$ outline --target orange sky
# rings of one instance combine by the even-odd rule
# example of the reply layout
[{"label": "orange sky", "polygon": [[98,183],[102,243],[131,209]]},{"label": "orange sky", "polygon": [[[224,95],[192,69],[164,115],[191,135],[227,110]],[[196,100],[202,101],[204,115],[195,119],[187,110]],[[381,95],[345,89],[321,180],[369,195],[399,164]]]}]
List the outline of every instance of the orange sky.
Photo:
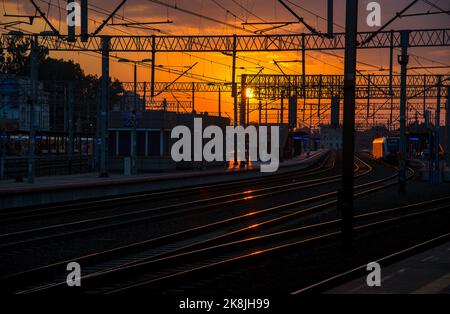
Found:
[{"label": "orange sky", "polygon": [[[205,34],[249,34],[241,29],[226,26],[155,4],[150,0],[128,0],[125,6],[119,10],[113,22],[118,23],[123,22],[122,17],[140,22],[174,20],[173,24],[154,25],[162,32],[115,26],[106,26],[101,34],[133,34],[140,35],[163,34],[184,34],[188,35]],[[202,14],[241,28],[243,21],[253,22],[258,21],[294,21],[295,19],[275,0],[162,0],[160,1]],[[219,80],[231,81],[231,57],[218,53],[158,53],[156,64],[181,70],[197,62],[199,63],[191,72],[198,75]],[[271,60],[280,60],[301,59],[298,54],[291,52],[258,52],[254,53],[240,53],[239,56],[247,58],[248,62],[237,60],[237,67],[247,67],[238,70],[237,74],[257,72],[256,63],[264,67],[264,74],[281,74]],[[290,6],[312,26],[322,31],[326,31],[326,22],[320,17],[326,17],[326,0],[311,0],[305,1],[291,0]],[[344,60],[317,52],[307,52],[306,74],[342,74]],[[388,29],[413,28],[450,28],[450,17],[441,14],[429,17],[404,18],[391,25]],[[449,48],[434,48],[432,49],[411,49],[418,59],[411,58],[411,66],[422,64],[432,65],[432,60],[446,64],[450,63]],[[52,52],[53,57],[72,59],[81,64],[86,73],[99,74],[101,69],[100,57],[94,53],[62,53]],[[366,50],[358,51],[358,60],[374,66],[359,64],[359,70],[371,70],[388,67],[388,50]],[[65,22],[65,11],[58,9],[58,5],[64,5],[67,1],[35,0],[41,9],[47,14],[53,25],[63,33],[67,32]],[[90,32],[96,29],[106,16],[99,12],[111,12],[120,0],[90,0],[89,23]],[[4,0],[2,11],[9,14],[34,14],[33,6],[26,0]],[[400,0],[396,1],[380,0],[383,23],[408,4],[410,0]],[[111,60],[110,75],[124,81],[133,81],[132,66]],[[217,94],[199,93],[196,98],[197,111],[217,111]],[[341,32],[344,24],[345,0],[335,0],[335,31]],[[18,27],[25,32],[38,32],[49,29],[41,18],[31,26],[25,25]],[[365,24],[366,11],[365,6],[369,1],[361,0],[359,30],[364,31],[373,30]],[[301,63],[287,63],[282,65],[287,74],[301,74]],[[271,33],[300,32],[305,30],[301,24],[294,24]],[[222,95],[223,110],[232,116],[232,100],[230,95]],[[120,57],[137,60],[151,57],[147,53],[120,53]],[[138,67],[138,81],[148,81],[150,76],[149,67]],[[156,71],[156,81],[171,81],[178,75]],[[410,12],[422,12],[433,9],[420,1]],[[450,2],[446,0],[434,1],[445,10],[450,10]],[[190,95],[181,94],[176,96],[181,100],[190,100]],[[449,69],[436,71],[430,70],[422,73],[448,73]],[[2,21],[12,21],[2,15]],[[342,55],[343,51],[335,51],[336,55]],[[183,78],[184,81],[192,81],[192,78]],[[161,97],[172,98],[170,94]],[[399,66],[395,63],[396,71]],[[302,6],[297,8],[294,4]],[[251,30],[255,29],[247,26]],[[256,119],[256,115],[251,118]]]}]

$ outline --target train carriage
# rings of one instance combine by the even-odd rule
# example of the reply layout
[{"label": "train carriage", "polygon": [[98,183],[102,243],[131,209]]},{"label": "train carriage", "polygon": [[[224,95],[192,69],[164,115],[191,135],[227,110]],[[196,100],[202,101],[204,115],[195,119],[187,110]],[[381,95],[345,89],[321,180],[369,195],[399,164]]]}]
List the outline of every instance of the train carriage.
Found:
[{"label": "train carriage", "polygon": [[372,145],[372,154],[375,159],[383,159],[389,161],[393,161],[397,160],[399,151],[400,141],[399,137],[383,137],[381,138],[377,138],[373,140]]}]

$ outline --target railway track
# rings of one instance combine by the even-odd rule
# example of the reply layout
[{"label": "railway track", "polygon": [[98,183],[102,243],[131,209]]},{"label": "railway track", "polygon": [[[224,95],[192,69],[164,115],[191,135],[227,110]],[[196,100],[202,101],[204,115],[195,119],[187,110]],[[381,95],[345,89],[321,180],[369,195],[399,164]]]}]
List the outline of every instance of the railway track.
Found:
[{"label": "railway track", "polygon": [[[144,289],[148,293],[161,293],[169,289],[179,291],[179,287],[194,279],[198,281],[218,273],[225,273],[230,269],[239,269],[245,272],[245,268],[255,263],[254,259],[267,258],[273,254],[292,251],[298,249],[306,249],[312,246],[326,243],[330,241],[339,241],[341,234],[339,227],[340,220],[333,220],[321,223],[261,236],[249,238],[244,240],[177,255],[133,265],[129,267],[114,269],[104,273],[94,274],[85,281],[86,286],[82,290],[86,293],[100,293],[111,294],[129,292]],[[446,205],[440,208],[418,210],[412,213],[393,213],[393,209],[389,209],[388,212],[380,211],[362,216],[355,216],[356,222],[354,229],[356,234],[395,224],[407,220],[418,219],[450,209],[450,204],[447,199]],[[219,252],[227,248],[245,245],[245,252],[238,254]],[[58,287],[43,286],[23,293],[47,291]],[[251,241],[258,242],[264,242],[267,244],[249,248]],[[205,256],[202,260],[199,258],[189,261],[188,254],[200,256]],[[289,241],[279,240],[285,237],[290,237]],[[307,287],[309,289],[298,291],[298,293],[307,291],[313,287]],[[361,271],[363,266],[359,266],[356,270]],[[206,255],[216,254],[213,258]],[[444,236],[448,240],[448,233]],[[273,239],[273,243],[266,243]]]},{"label": "railway track", "polygon": [[[234,193],[201,200],[188,202],[155,208],[134,211],[91,219],[87,219],[54,225],[1,234],[0,237],[0,249],[8,249],[31,244],[40,241],[47,241],[79,234],[110,229],[150,220],[166,219],[169,217],[176,217],[181,214],[199,210],[206,211],[214,207],[231,206],[253,199],[268,197],[272,197],[283,193],[316,187],[322,185],[337,182],[341,176],[338,175],[319,179],[315,179],[299,182],[292,182],[265,188],[253,190],[253,194],[245,193]],[[209,224],[207,228],[211,228],[248,219],[250,213],[246,213],[215,223]],[[361,163],[366,164],[367,169],[356,177],[361,177],[371,173],[372,169],[369,165],[360,160]],[[303,204],[310,203],[322,199],[329,195],[325,195],[318,198],[309,198],[304,200]],[[252,212],[253,216],[263,213],[267,213],[267,211]],[[359,167],[354,170],[359,172]]]},{"label": "railway track", "polygon": [[154,202],[158,201],[171,202],[176,202],[183,198],[195,195],[202,198],[202,191],[207,190],[209,195],[222,194],[228,191],[232,191],[241,190],[259,184],[266,186],[292,181],[323,174],[331,170],[335,167],[335,154],[331,153],[327,153],[315,163],[304,169],[290,171],[280,174],[267,175],[259,177],[239,179],[228,182],[199,185],[190,187],[127,195],[116,197],[109,197],[105,199],[98,199],[60,204],[42,206],[18,209],[5,209],[0,212],[0,223],[4,223],[21,222],[33,219],[77,213],[85,213],[89,211],[107,209],[111,207],[128,206],[145,202]]},{"label": "railway track", "polygon": [[[217,271],[221,267],[237,263],[245,265],[247,259],[285,249],[317,243],[330,239],[335,239],[340,233],[339,228],[340,220],[336,219],[319,223],[243,239],[204,247],[193,250],[128,264],[105,271],[95,272],[83,277],[83,291],[94,293],[102,292],[107,293],[121,292],[136,288],[150,285],[153,291],[158,291],[162,284],[173,283],[182,277],[205,272]],[[363,230],[406,219],[413,219],[448,209],[450,205],[450,198],[445,198],[396,208],[386,209],[355,216],[356,231]],[[23,293],[42,292],[65,287],[65,282],[55,284],[45,285],[21,291]],[[424,209],[424,206],[431,206],[432,208]]]},{"label": "railway track", "polygon": [[[86,256],[71,261],[79,261],[82,265],[92,263],[97,265],[93,267],[82,268],[88,273],[84,279],[93,277],[97,278],[99,273],[103,275],[111,272],[115,273],[119,270],[132,268],[143,263],[147,263],[157,260],[163,260],[171,256],[184,256],[188,252],[196,252],[212,245],[213,247],[227,245],[249,236],[257,230],[266,229],[272,225],[279,225],[283,223],[318,211],[336,205],[336,200],[330,200],[305,209],[296,210],[305,200],[289,204],[285,204],[256,213],[252,216],[268,212],[279,213],[269,218],[265,216],[259,222],[223,233],[210,233],[205,236],[210,226],[203,226],[199,228],[169,235],[161,238],[153,239],[103,252]],[[46,278],[57,270],[61,270],[68,263],[65,261],[13,275],[3,279],[10,281],[21,282],[29,280],[33,281],[34,277]],[[355,190],[361,190],[356,196],[362,196],[387,187],[397,183],[393,182],[376,187],[368,188],[371,186],[384,183],[392,180],[394,176],[357,186]],[[336,192],[316,197],[315,201],[323,199],[336,197]],[[54,282],[42,285],[46,287],[54,287]],[[303,230],[312,230],[312,226],[303,228]],[[245,215],[239,218],[249,218]],[[175,243],[169,242],[179,239]],[[291,211],[286,213],[286,209]]]}]

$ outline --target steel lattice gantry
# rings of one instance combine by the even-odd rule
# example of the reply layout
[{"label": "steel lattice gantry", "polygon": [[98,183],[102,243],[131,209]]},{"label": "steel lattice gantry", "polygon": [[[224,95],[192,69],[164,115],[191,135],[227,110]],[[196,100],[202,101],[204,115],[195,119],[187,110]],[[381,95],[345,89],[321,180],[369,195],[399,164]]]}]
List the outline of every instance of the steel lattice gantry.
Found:
[{"label": "steel lattice gantry", "polygon": [[[308,99],[319,99],[317,98],[329,99],[333,96],[343,96],[343,75],[305,75],[304,87],[303,88],[303,75],[246,75],[246,87],[252,89],[255,98],[261,100],[275,100],[280,99],[283,92],[286,96],[289,92],[293,95]],[[389,75],[359,75],[356,80],[357,81],[356,96],[359,99],[377,99],[398,98],[400,93],[400,75],[393,75],[391,85]],[[231,84],[220,82],[155,82],[155,92],[165,91],[168,92],[184,92],[188,93],[192,91],[199,92],[231,92],[232,88]],[[407,80],[407,95],[411,98],[435,98],[437,95],[438,76],[442,76],[442,82],[450,81],[450,76],[446,75],[408,75]],[[138,92],[149,91],[150,89],[149,83],[139,82],[137,86]],[[133,82],[124,82],[123,85],[126,90],[133,90]],[[442,89],[441,94],[442,98],[446,96],[446,89]]]},{"label": "steel lattice gantry", "polygon": [[[30,44],[32,55],[32,60],[36,59],[38,55],[37,45],[45,46],[49,51],[91,51],[100,52],[102,56],[102,70],[99,102],[100,122],[99,120],[100,130],[97,142],[100,146],[100,176],[108,176],[107,154],[108,130],[107,114],[109,91],[108,82],[110,77],[109,72],[109,61],[111,52],[151,52],[152,65],[151,96],[155,95],[155,88],[154,71],[156,54],[162,52],[226,52],[232,54],[232,78],[231,93],[234,100],[234,120],[237,124],[238,116],[238,97],[236,77],[236,56],[237,52],[266,51],[302,51],[302,57],[303,75],[305,75],[304,67],[305,63],[305,50],[338,50],[346,48],[346,33],[336,33],[330,38],[315,34],[249,35],[207,36],[112,36],[108,35],[100,36],[92,36],[83,41],[81,37],[75,37],[73,42],[62,36],[0,34],[0,42],[2,49],[6,49],[11,36],[20,42]],[[450,29],[422,29],[420,30],[384,31],[375,33],[371,32],[362,32],[356,33],[356,43],[359,48],[389,48],[392,56],[393,49],[397,47],[404,47],[404,34],[408,34],[408,47],[435,47],[450,46]],[[240,123],[245,122],[245,93],[241,93],[240,110]],[[32,65],[32,73],[37,73],[37,62]],[[367,38],[372,38],[365,44],[361,45]],[[306,98],[306,85],[303,94]],[[245,90],[243,83],[240,89]]]},{"label": "steel lattice gantry", "polygon": [[[343,97],[344,79],[342,75],[246,75],[245,87],[252,89],[254,95],[260,99],[268,99],[273,100],[281,98],[282,93],[286,96],[289,94],[308,99],[330,98],[333,96],[338,96]],[[392,76],[392,82],[389,75],[358,75],[356,79],[356,99],[377,99],[398,98],[400,95],[400,76],[396,75]],[[432,98],[437,96],[438,77],[442,77],[442,82],[449,81],[450,77],[447,75],[409,75],[407,78],[407,98],[425,97]],[[445,96],[445,91],[441,91],[441,96]]]},{"label": "steel lattice gantry", "polygon": [[[218,35],[204,36],[114,36],[91,36],[84,43],[79,36],[73,42],[54,36],[39,35],[39,44],[46,46],[49,50],[64,51],[102,51],[102,38],[109,38],[109,52],[142,52],[146,51],[163,52],[211,52],[218,51],[222,52],[263,51],[283,51],[314,50],[337,50],[344,49],[345,41],[345,33],[335,33],[332,38],[323,37],[313,34],[247,35],[232,35],[222,36]],[[450,46],[450,29],[423,29],[419,30],[409,30],[409,47],[418,47]],[[400,47],[400,31],[381,31],[370,41],[364,45],[360,45],[359,48],[383,48]],[[372,32],[359,32],[357,38],[360,43],[373,34]],[[3,34],[0,38],[2,48],[6,47],[9,35]],[[24,41],[33,35],[22,35]]]}]

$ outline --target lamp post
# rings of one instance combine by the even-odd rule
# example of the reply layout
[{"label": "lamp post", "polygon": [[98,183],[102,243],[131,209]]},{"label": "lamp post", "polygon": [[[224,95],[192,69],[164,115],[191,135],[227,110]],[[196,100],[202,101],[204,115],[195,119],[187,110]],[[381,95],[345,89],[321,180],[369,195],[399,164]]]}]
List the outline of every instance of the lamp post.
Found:
[{"label": "lamp post", "polygon": [[[132,117],[131,116],[132,122],[132,135],[131,156],[131,174],[137,174],[137,116],[137,110],[138,112],[137,103],[137,64],[139,63],[152,62],[152,59],[145,59],[138,61],[126,59],[119,59],[118,62],[125,63],[133,63],[134,69],[134,84],[133,89],[134,89],[133,93],[134,93]],[[144,103],[145,105],[145,98]]]}]

